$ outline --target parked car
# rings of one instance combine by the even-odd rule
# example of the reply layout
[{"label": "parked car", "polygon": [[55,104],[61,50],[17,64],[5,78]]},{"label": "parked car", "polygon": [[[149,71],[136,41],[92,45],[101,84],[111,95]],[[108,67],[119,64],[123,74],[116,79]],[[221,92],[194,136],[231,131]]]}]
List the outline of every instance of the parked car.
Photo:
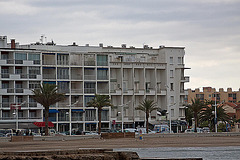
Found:
[{"label": "parked car", "polygon": [[210,128],[208,127],[203,127],[203,132],[206,133],[210,133]]},{"label": "parked car", "polygon": [[127,128],[123,130],[125,131],[123,132],[134,132],[138,131],[134,128]]},{"label": "parked car", "polygon": [[0,137],[5,137],[7,136],[3,133],[0,133]]},{"label": "parked car", "polygon": [[[192,129],[187,129],[186,128],[185,133],[194,133],[194,128],[190,128]],[[197,128],[197,133],[203,133],[203,129],[201,128]]]}]

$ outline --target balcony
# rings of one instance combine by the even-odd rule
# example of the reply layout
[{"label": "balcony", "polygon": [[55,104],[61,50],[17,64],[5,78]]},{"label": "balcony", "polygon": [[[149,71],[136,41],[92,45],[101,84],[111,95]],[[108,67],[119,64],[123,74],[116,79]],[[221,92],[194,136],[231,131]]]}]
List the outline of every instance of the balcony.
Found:
[{"label": "balcony", "polygon": [[138,95],[144,95],[145,91],[144,89],[135,89],[135,94]]},{"label": "balcony", "polygon": [[188,76],[184,76],[186,77],[181,77],[181,82],[189,82],[190,77]]}]

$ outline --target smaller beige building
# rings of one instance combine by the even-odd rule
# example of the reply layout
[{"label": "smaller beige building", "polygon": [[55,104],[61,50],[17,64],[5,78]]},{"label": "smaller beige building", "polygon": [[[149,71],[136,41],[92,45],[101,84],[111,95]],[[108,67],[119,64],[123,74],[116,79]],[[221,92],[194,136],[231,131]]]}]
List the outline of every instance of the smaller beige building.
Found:
[{"label": "smaller beige building", "polygon": [[201,99],[202,100],[211,100],[215,101],[215,98],[218,103],[227,102],[231,102],[233,103],[240,102],[240,90],[236,91],[233,91],[232,88],[228,88],[225,92],[223,88],[218,89],[220,90],[218,92],[215,88],[209,87],[203,87],[203,91],[199,91],[201,90],[198,88],[194,90],[188,89],[187,104],[191,103],[191,100],[197,98]]}]

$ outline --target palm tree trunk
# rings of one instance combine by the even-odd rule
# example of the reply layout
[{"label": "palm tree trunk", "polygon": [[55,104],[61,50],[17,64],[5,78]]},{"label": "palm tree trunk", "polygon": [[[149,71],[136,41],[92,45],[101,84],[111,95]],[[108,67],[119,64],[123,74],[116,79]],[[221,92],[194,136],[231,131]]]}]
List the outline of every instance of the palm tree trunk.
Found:
[{"label": "palm tree trunk", "polygon": [[101,132],[101,111],[103,110],[98,108],[98,122],[99,120],[98,127],[98,134],[102,133]]},{"label": "palm tree trunk", "polygon": [[148,119],[149,119],[149,115],[150,114],[146,113],[146,131],[148,135],[149,126]]},{"label": "palm tree trunk", "polygon": [[48,136],[48,125],[49,111],[49,106],[47,107],[45,107],[45,136]]},{"label": "palm tree trunk", "polygon": [[194,132],[197,132],[197,125],[198,124],[197,120],[198,122],[197,115],[194,116],[195,120],[195,125]]}]

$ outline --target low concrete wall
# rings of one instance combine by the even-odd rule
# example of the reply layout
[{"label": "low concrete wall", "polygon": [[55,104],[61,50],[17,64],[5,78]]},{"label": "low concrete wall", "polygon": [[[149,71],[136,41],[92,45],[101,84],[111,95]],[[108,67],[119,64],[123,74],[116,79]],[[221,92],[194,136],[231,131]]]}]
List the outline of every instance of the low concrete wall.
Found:
[{"label": "low concrete wall", "polygon": [[91,160],[95,159],[102,160],[140,160],[140,159],[136,152],[115,152],[111,149],[81,149],[77,150],[65,150],[51,151],[31,152],[6,152],[0,153],[0,160],[11,159],[15,160],[16,159],[24,159],[45,160],[43,159],[50,160],[55,160],[66,159],[73,160],[80,159]]},{"label": "low concrete wall", "polygon": [[127,133],[103,133],[102,132],[101,137],[105,139],[118,138],[135,138],[135,133],[129,132],[125,132]]},{"label": "low concrete wall", "polygon": [[11,140],[9,141],[14,142],[28,141],[33,141],[33,136],[11,136]]}]

